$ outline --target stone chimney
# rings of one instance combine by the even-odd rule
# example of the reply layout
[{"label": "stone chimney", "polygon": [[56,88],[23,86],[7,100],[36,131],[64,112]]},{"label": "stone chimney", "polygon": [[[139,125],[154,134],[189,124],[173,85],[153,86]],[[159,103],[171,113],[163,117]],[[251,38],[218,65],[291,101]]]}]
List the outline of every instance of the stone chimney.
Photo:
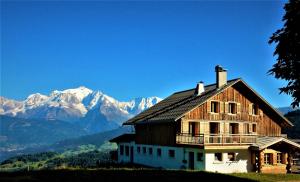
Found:
[{"label": "stone chimney", "polygon": [[223,69],[220,65],[218,65],[215,67],[216,77],[216,82],[217,88],[219,88],[227,84],[227,70]]},{"label": "stone chimney", "polygon": [[195,95],[197,96],[201,95],[205,90],[204,88],[204,84],[202,81],[198,83],[197,84],[195,91]]}]

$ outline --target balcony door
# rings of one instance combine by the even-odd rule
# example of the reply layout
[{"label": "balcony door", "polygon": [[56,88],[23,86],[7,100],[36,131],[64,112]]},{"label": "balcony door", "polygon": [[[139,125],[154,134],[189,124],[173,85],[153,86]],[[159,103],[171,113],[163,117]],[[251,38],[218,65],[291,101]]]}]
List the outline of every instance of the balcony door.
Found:
[{"label": "balcony door", "polygon": [[200,134],[199,129],[199,123],[197,122],[189,122],[189,134],[193,136],[199,135]]},{"label": "balcony door", "polygon": [[210,130],[210,134],[219,134],[220,132],[220,123],[216,122],[210,122],[209,125]]},{"label": "balcony door", "polygon": [[209,143],[220,143],[221,141],[221,139],[219,135],[220,133],[220,123],[216,122],[210,122],[209,125],[210,134],[209,139]]},{"label": "balcony door", "polygon": [[232,135],[228,138],[226,139],[229,140],[229,143],[238,143],[240,139],[240,137],[234,134],[239,134],[239,124],[237,123],[230,123],[229,126],[229,134],[230,134]]},{"label": "balcony door", "polygon": [[239,124],[237,123],[230,123],[229,126],[229,134],[238,134],[239,132]]}]

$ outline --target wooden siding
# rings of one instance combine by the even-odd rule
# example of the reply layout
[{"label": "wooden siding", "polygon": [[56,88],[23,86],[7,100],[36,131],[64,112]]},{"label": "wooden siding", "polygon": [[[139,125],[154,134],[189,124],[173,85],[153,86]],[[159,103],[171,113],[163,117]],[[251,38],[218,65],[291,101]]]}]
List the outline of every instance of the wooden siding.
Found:
[{"label": "wooden siding", "polygon": [[[251,104],[255,103],[256,98],[248,98],[233,87],[229,87],[219,94],[213,97],[205,103],[191,111],[184,116],[184,120],[194,120],[217,121],[223,120],[228,121],[242,121],[253,122],[257,123],[257,134],[267,136],[281,136],[281,127],[269,116],[260,108],[258,110],[258,115],[252,115],[249,113]],[[219,109],[220,113],[211,113],[210,102],[212,101],[219,101]],[[228,114],[228,103],[233,102],[237,104],[237,114]]]},{"label": "wooden siding", "polygon": [[171,146],[175,145],[176,141],[176,126],[174,121],[173,123],[167,122],[169,123],[151,124],[147,124],[135,125],[136,136],[136,140],[135,140],[137,144],[143,144],[156,145]]}]

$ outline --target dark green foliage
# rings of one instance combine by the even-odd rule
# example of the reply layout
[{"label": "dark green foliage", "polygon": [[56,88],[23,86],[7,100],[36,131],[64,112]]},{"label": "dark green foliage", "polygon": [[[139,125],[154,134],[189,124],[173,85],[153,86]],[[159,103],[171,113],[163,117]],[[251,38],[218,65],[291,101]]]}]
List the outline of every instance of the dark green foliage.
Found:
[{"label": "dark green foliage", "polygon": [[292,96],[294,100],[291,105],[294,107],[299,106],[300,98],[300,25],[300,0],[290,0],[284,7],[286,13],[283,18],[284,23],[284,27],[276,31],[270,38],[269,43],[276,43],[276,48],[273,55],[277,55],[277,63],[273,65],[273,68],[268,72],[273,75],[278,79],[283,79],[289,82],[285,87],[280,88],[280,93],[285,93]]},{"label": "dark green foliage", "polygon": [[106,150],[104,151],[95,150],[91,151],[86,151],[88,152],[81,151],[81,153],[75,153],[79,151],[73,152],[68,152],[61,154],[54,152],[46,152],[34,154],[16,156],[6,160],[1,163],[0,168],[5,169],[16,171],[21,170],[28,170],[28,167],[35,170],[47,169],[68,168],[92,168],[107,167],[116,166],[115,162],[111,159],[112,157],[111,155],[112,151]]},{"label": "dark green foliage", "polygon": [[94,168],[102,166],[100,165],[102,164],[113,163],[113,162],[110,158],[109,152],[100,152],[96,150],[94,151],[83,153],[77,155],[64,157],[65,158],[58,157],[47,161],[46,164],[47,168],[53,169],[62,166],[72,167],[87,168]]},{"label": "dark green foliage", "polygon": [[2,162],[1,165],[13,163],[20,161],[19,162],[29,163],[27,162],[36,162],[46,160],[55,156],[59,154],[55,152],[41,152],[43,153],[34,154],[24,155],[13,157]]},{"label": "dark green foliage", "polygon": [[293,111],[286,114],[285,117],[291,121],[294,125],[294,127],[290,128],[283,129],[282,133],[287,133],[289,138],[300,139],[300,110],[295,110],[297,111]]}]

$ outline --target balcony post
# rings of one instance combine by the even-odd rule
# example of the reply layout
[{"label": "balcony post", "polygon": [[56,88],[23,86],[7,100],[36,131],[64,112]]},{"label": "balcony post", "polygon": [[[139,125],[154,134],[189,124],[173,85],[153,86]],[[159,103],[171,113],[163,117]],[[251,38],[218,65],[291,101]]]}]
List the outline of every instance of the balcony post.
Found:
[{"label": "balcony post", "polygon": [[261,173],[262,172],[262,168],[264,163],[264,153],[262,149],[260,152],[259,150],[258,159],[258,172]]}]

